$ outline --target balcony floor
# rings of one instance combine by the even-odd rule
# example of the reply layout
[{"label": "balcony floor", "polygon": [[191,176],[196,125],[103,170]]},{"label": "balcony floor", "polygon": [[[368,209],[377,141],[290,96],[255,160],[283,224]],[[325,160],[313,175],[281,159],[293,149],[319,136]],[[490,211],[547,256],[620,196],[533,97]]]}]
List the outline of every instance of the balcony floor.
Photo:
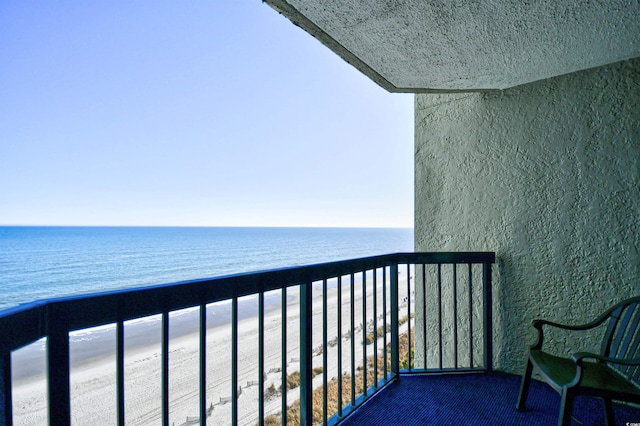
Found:
[{"label": "balcony floor", "polygon": [[[520,376],[495,372],[448,375],[402,375],[400,379],[381,391],[343,421],[339,426],[382,425],[397,425],[401,426],[420,425],[508,425],[538,426],[557,424],[560,401],[560,396],[544,383],[533,380],[527,402],[527,411],[521,413],[515,409],[520,383]],[[588,398],[578,398],[575,404],[573,426],[605,424],[600,400]],[[628,422],[640,422],[640,409],[614,404],[616,425],[624,425]]]}]

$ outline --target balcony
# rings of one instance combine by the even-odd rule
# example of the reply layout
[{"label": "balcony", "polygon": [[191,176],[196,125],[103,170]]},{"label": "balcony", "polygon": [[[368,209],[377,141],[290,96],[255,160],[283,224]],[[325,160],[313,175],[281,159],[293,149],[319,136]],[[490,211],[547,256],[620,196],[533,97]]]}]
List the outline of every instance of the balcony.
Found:
[{"label": "balcony", "polygon": [[[459,421],[476,422],[493,409],[521,424],[547,424],[558,413],[544,400],[558,398],[540,384],[538,405],[532,390],[532,412],[519,413],[513,408],[519,377],[492,371],[493,333],[491,269],[495,253],[402,253],[89,295],[41,301],[0,312],[0,380],[0,425],[47,423],[58,425],[94,423],[186,425],[203,424],[388,424],[389,419],[424,419],[426,414],[449,412]],[[115,384],[98,398],[81,385],[96,379],[82,375],[76,353],[94,344],[81,337],[95,329],[112,335],[109,353],[102,355]],[[45,367],[39,382],[31,379],[30,386],[39,386],[46,403],[42,413],[25,413],[21,382],[15,373],[25,366],[24,348],[41,345]],[[145,322],[158,324],[150,339],[156,345],[157,372],[147,377],[151,385],[134,376],[132,364],[140,362],[130,341]],[[181,363],[176,339],[196,334],[196,362]],[[175,385],[184,368],[194,372],[191,386]],[[490,408],[480,402],[489,390],[496,395],[514,395],[491,402]],[[464,405],[442,405],[448,392]],[[143,415],[133,397],[145,396]]]}]

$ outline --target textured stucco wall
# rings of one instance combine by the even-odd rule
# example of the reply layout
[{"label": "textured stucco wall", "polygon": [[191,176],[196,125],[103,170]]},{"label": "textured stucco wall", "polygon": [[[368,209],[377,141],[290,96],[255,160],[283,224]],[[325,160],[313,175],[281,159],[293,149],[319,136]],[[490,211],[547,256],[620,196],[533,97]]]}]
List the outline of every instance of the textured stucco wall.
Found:
[{"label": "textured stucco wall", "polygon": [[[640,293],[640,58],[533,83],[499,92],[443,95],[416,95],[415,200],[415,250],[428,251],[480,250],[496,251],[498,259],[494,272],[495,359],[498,368],[519,373],[522,368],[526,349],[534,337],[530,320],[540,317],[572,323],[589,321],[616,301]],[[550,350],[561,354],[581,344],[593,350],[594,335],[571,337],[553,333]]]},{"label": "textured stucco wall", "polygon": [[386,1],[354,0],[266,0],[271,6],[280,11],[380,84],[392,90],[406,91],[425,90],[459,90],[505,88],[635,57],[640,49],[640,24],[637,1],[621,0],[594,1],[556,0],[518,1],[508,0],[478,1],[460,0],[444,1],[438,0]]}]

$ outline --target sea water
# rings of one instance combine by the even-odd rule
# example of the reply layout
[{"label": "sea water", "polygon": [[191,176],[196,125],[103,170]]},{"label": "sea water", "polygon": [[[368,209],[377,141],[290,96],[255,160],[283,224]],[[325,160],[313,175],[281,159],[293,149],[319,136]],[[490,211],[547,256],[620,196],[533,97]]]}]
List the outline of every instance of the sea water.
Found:
[{"label": "sea water", "polygon": [[289,228],[189,227],[0,227],[0,310],[41,299],[166,283],[238,273],[317,263],[413,250],[413,229],[349,228]]},{"label": "sea water", "polygon": [[[43,299],[213,277],[223,275],[341,260],[413,250],[413,229],[313,228],[203,228],[179,227],[0,227],[0,310]],[[72,364],[110,353],[113,346],[113,324],[70,333],[71,348],[86,341],[82,351],[71,351]],[[14,353],[13,377],[18,379],[40,374],[45,370],[44,360],[45,340],[41,340]],[[151,331],[157,328],[160,319],[157,315],[132,321],[127,330],[128,339],[135,345],[144,345]],[[197,310],[191,309],[172,313],[172,336],[187,334],[197,329]],[[250,299],[239,302],[239,312],[253,312]],[[223,311],[230,309],[223,301],[208,310],[220,309],[220,318],[227,318]]]}]

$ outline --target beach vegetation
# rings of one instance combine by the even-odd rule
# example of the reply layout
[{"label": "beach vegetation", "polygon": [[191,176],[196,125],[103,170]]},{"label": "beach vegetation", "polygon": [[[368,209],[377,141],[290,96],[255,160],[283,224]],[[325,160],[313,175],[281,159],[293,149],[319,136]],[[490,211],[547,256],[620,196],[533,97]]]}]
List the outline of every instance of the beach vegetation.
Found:
[{"label": "beach vegetation", "polygon": [[277,414],[279,415],[270,415],[265,418],[264,423],[265,426],[281,426],[281,422],[280,413]]},{"label": "beach vegetation", "polygon": [[[390,327],[389,327],[379,326],[375,333],[372,331],[366,335],[365,340],[366,344],[368,345],[372,344],[375,338],[381,338],[385,336],[385,330],[387,334],[390,333]],[[398,320],[398,325],[401,326],[408,322],[409,316],[405,315],[404,317]],[[414,314],[411,314],[410,318],[414,319]]]},{"label": "beach vegetation", "polygon": [[266,401],[269,401],[274,399],[280,395],[280,389],[276,388],[274,383],[273,383],[266,389],[264,397]]},{"label": "beach vegetation", "polygon": [[408,357],[406,357],[400,360],[400,366],[402,369],[406,369],[413,368],[414,366],[414,362],[415,358],[414,354],[414,350],[412,347],[410,351],[411,356],[410,359],[410,363]]},{"label": "beach vegetation", "polygon": [[[354,379],[347,373],[342,374],[341,378],[342,388],[342,407],[350,402],[352,382],[355,386],[355,394],[360,396],[364,391],[364,368],[359,366]],[[335,376],[327,384],[327,419],[338,412],[338,380]],[[319,425],[323,423],[323,398],[324,388],[321,386],[313,390],[312,399],[313,425]],[[383,377],[384,356],[378,356],[377,377],[374,377],[374,359],[372,355],[367,359],[366,379],[367,387],[377,382]],[[411,364],[413,364],[413,348],[408,348],[409,338],[408,332],[399,336],[400,364],[405,369],[409,364],[409,353],[411,353]],[[300,403],[298,399],[287,407],[287,426],[300,426]],[[270,415],[265,418],[265,425],[269,426],[276,425],[281,425],[282,419],[280,411],[279,413]],[[390,344],[387,344],[387,364],[390,365]],[[322,368],[316,368],[313,375],[322,374]],[[299,386],[299,372],[296,371],[298,379],[297,386]],[[407,323],[407,317],[402,323]],[[414,337],[412,329],[412,342]]]},{"label": "beach vegetation", "polygon": [[293,389],[299,387],[301,380],[301,376],[299,371],[295,371],[287,376],[286,383],[287,390]]},{"label": "beach vegetation", "polygon": [[[301,376],[299,371],[295,371],[287,376],[286,382],[287,384],[287,390],[295,389],[300,386]],[[318,375],[323,373],[323,367],[317,367],[312,370],[312,378]],[[280,386],[278,391],[282,391],[282,386]]]},{"label": "beach vegetation", "polygon": [[323,345],[320,345],[313,350],[314,356],[318,356],[323,354],[324,350]]}]

